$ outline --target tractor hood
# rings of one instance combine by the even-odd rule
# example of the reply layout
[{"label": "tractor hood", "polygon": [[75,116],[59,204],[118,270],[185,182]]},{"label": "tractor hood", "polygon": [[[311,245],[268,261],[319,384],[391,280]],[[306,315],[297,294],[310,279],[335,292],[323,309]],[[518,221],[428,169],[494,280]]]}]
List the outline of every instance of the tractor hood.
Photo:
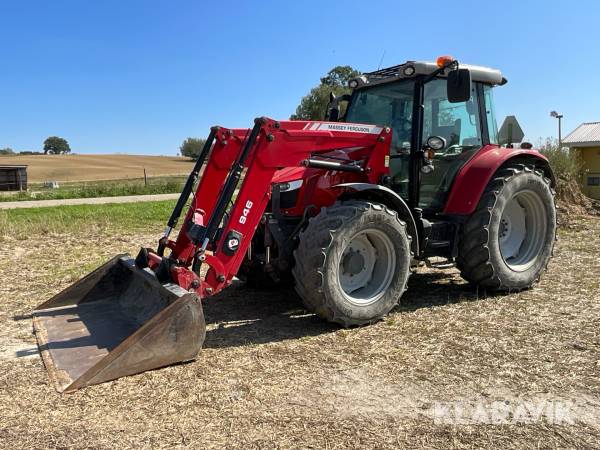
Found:
[{"label": "tractor hood", "polygon": [[312,170],[305,167],[289,167],[277,171],[274,175],[272,181],[274,183],[280,183],[292,181],[300,179],[305,178],[307,170]]}]

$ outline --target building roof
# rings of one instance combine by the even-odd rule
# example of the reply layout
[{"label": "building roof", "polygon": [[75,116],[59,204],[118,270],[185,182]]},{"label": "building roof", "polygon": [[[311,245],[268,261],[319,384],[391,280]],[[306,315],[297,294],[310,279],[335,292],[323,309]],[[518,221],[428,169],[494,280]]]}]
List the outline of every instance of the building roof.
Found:
[{"label": "building roof", "polygon": [[0,169],[13,169],[22,168],[26,168],[29,166],[25,165],[0,165]]},{"label": "building roof", "polygon": [[591,146],[600,145],[600,122],[590,122],[586,123],[583,123],[570,133],[562,140],[563,144],[566,144],[570,146]]}]

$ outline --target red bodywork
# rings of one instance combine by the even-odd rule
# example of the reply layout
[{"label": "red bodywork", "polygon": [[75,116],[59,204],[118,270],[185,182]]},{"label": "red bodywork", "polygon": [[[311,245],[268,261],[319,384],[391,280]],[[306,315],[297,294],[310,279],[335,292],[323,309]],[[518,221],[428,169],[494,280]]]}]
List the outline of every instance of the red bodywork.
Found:
[{"label": "red bodywork", "polygon": [[[244,164],[245,174],[221,232],[214,242],[210,242],[199,259],[209,267],[203,280],[193,271],[189,269],[195,256],[199,254],[199,243],[193,243],[187,233],[187,223],[206,226],[216,206],[224,184],[250,133],[249,129],[218,129],[215,142],[182,227],[176,240],[167,240],[166,247],[171,249],[170,259],[177,262],[170,267],[171,279],[186,290],[193,289],[203,297],[213,295],[229,285],[242,264],[249,245],[271,198],[273,184],[303,179],[296,206],[283,210],[283,214],[291,217],[302,216],[309,204],[318,208],[333,204],[346,190],[338,184],[351,182],[379,184],[382,176],[389,174],[387,164],[392,134],[389,128],[366,125],[331,122],[280,121],[262,118],[258,136]],[[488,182],[496,170],[508,159],[524,155],[538,159],[544,157],[534,150],[510,149],[490,145],[481,149],[458,173],[444,211],[448,215],[471,214]],[[303,167],[303,161],[324,155],[338,162],[358,163],[365,171],[357,173]],[[223,250],[226,238],[232,230],[241,236],[239,248],[231,254]],[[149,266],[155,270],[163,259],[156,253],[149,253]]]}]

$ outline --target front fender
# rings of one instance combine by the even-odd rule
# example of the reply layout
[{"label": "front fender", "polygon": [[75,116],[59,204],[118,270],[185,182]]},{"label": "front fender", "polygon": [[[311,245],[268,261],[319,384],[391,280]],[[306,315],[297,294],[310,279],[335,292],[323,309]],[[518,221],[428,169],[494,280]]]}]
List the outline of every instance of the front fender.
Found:
[{"label": "front fender", "polygon": [[411,250],[416,258],[419,254],[419,237],[417,227],[413,216],[406,202],[394,191],[384,186],[368,183],[345,183],[336,185],[333,187],[343,188],[347,194],[341,196],[339,200],[344,200],[344,198],[362,198],[379,202],[396,211],[400,219],[406,223],[408,232],[411,237]]},{"label": "front fender", "polygon": [[513,160],[517,163],[532,163],[540,166],[547,172],[546,176],[552,179],[554,185],[554,177],[546,157],[536,150],[503,148],[493,145],[489,145],[484,147],[465,164],[456,176],[443,212],[446,215],[469,215],[473,213],[486,187],[498,169]]}]

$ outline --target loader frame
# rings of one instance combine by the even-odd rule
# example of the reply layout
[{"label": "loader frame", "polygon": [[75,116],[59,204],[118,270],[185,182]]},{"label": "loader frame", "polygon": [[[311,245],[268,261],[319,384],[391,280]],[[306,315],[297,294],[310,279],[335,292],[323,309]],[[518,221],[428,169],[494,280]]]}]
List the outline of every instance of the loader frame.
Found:
[{"label": "loader frame", "polygon": [[[262,117],[256,119],[253,129],[229,129],[221,127],[213,128],[170,218],[164,236],[160,239],[157,252],[146,249],[138,255],[137,264],[141,267],[149,266],[164,282],[170,279],[187,290],[192,289],[198,292],[203,298],[215,294],[231,284],[247,252],[253,236],[264,214],[272,194],[272,182],[274,174],[283,168],[300,166],[349,172],[355,181],[377,185],[387,172],[386,157],[391,135],[390,128],[377,126],[318,122],[319,128],[313,126],[314,122],[290,121],[281,122]],[[175,226],[206,158],[207,162],[183,224],[176,240],[170,240],[170,233]],[[327,158],[326,154],[336,150],[353,153],[343,162]],[[340,186],[332,188],[337,198],[352,187]],[[200,276],[204,265],[208,266],[205,278]],[[170,255],[164,256],[165,249],[171,249]],[[229,207],[235,195],[235,202]]]}]

